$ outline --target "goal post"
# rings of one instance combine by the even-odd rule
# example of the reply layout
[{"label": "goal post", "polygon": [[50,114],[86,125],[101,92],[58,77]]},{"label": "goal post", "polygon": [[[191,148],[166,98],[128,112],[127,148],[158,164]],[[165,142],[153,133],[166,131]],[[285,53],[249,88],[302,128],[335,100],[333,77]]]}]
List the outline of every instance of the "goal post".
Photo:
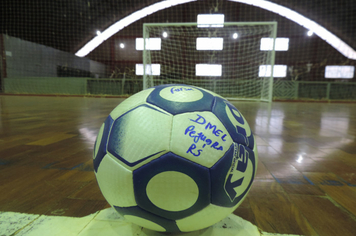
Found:
[{"label": "goal post", "polygon": [[[277,22],[230,22],[217,25],[200,25],[196,23],[143,23],[143,88],[145,89],[156,85],[177,83],[198,86],[212,91],[229,99],[263,101],[271,102],[273,90],[273,74],[275,55],[275,45],[277,29]],[[267,45],[262,45],[262,38]]]}]

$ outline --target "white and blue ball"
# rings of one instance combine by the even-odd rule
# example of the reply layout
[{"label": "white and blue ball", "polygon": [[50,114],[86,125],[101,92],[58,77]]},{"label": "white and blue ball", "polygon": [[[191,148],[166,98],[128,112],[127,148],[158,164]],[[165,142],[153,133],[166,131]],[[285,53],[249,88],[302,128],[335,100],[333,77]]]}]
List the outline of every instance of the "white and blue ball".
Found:
[{"label": "white and blue ball", "polygon": [[187,232],[206,228],[222,220],[237,208],[246,196],[252,184],[256,171],[258,158],[255,140],[250,128],[242,114],[229,102],[215,93],[198,87],[174,84],[157,86],[140,92],[125,100],[112,111],[101,127],[94,148],[94,169],[101,192],[112,207],[129,221],[152,230],[164,232]]}]

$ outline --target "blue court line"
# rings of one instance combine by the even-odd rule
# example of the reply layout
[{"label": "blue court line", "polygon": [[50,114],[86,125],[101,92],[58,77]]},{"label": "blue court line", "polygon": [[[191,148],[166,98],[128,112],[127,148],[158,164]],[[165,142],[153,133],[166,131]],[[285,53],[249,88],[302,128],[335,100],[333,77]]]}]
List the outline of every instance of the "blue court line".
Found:
[{"label": "blue court line", "polygon": [[299,180],[292,180],[294,179],[288,180],[282,180],[276,177],[271,173],[271,174],[273,177],[277,182],[277,183],[281,184],[283,183],[292,184],[296,184],[300,185],[305,184],[305,183]]},{"label": "blue court line", "polygon": [[314,184],[310,179],[303,175],[304,179],[306,179],[311,185],[315,185]]},{"label": "blue court line", "polygon": [[340,177],[338,176],[339,179],[347,185],[351,187],[356,187],[356,185],[354,184],[349,183]]},{"label": "blue court line", "polygon": [[5,165],[9,164],[9,161],[0,160],[0,165]]},{"label": "blue court line", "polygon": [[344,185],[341,181],[335,180],[325,180],[319,183],[322,185],[335,186],[344,186]]},{"label": "blue court line", "polygon": [[282,182],[276,177],[271,173],[272,177],[277,181],[277,183],[281,184]]},{"label": "blue court line", "polygon": [[43,167],[41,168],[44,169],[49,169],[50,167],[51,166],[59,162],[58,161],[50,163]]},{"label": "blue court line", "polygon": [[292,184],[296,184],[300,185],[301,184],[306,184],[302,182],[303,181],[298,180],[294,180],[292,179],[290,180],[286,179],[288,180],[283,180],[276,177],[271,173],[271,174],[273,177],[277,182],[277,183],[281,184],[283,183]]},{"label": "blue court line", "polygon": [[294,180],[282,180],[278,178],[271,173],[271,174],[276,181],[276,182],[280,184],[284,183],[291,184],[299,184],[297,185],[305,184],[316,185],[316,184],[332,186],[344,186],[344,184],[345,184],[351,187],[356,187],[356,185],[354,184],[349,183],[340,177],[337,177],[342,181],[332,180],[324,180],[323,182],[317,183],[312,182],[309,178],[303,175],[304,179],[309,183],[303,183],[302,181]]},{"label": "blue court line", "polygon": [[69,169],[71,170],[75,170],[73,169],[79,168],[79,167],[84,165],[84,163],[81,163],[71,168]]}]

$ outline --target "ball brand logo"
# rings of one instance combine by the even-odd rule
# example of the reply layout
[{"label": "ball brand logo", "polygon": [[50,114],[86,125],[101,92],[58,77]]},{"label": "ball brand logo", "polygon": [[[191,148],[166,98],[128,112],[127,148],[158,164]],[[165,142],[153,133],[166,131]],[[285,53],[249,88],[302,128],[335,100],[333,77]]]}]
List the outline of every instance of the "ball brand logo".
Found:
[{"label": "ball brand logo", "polygon": [[[234,150],[232,162],[231,167],[226,177],[225,184],[225,190],[232,203],[235,198],[239,196],[244,192],[246,185],[251,181],[252,175],[252,164],[249,160],[249,154],[244,145],[240,144],[234,143]],[[236,129],[236,132],[242,135],[244,139],[247,147],[249,145],[249,141],[248,137],[252,135],[251,130],[248,124],[245,119],[238,110],[234,109],[227,104],[226,105],[225,110],[228,117],[230,121]]]},{"label": "ball brand logo", "polygon": [[[194,102],[201,100],[204,96],[203,92],[197,89],[191,87],[185,86],[168,86],[170,87],[166,87],[159,91],[159,97],[155,98],[154,97],[151,99],[163,98],[165,100],[162,100],[167,102],[167,101],[183,103]],[[165,104],[166,108],[174,108],[172,103],[170,106],[169,103]]]},{"label": "ball brand logo", "polygon": [[193,88],[185,87],[176,88],[178,87],[172,87],[170,91],[171,91],[172,94],[184,91],[194,91]]},{"label": "ball brand logo", "polygon": [[231,201],[232,202],[233,202],[235,198],[239,196],[238,193],[242,192],[237,190],[237,188],[241,186],[245,178],[244,174],[246,171],[248,165],[249,153],[248,153],[243,145],[234,143],[234,152],[231,166],[230,170],[227,175],[227,177],[225,181],[225,190]]}]

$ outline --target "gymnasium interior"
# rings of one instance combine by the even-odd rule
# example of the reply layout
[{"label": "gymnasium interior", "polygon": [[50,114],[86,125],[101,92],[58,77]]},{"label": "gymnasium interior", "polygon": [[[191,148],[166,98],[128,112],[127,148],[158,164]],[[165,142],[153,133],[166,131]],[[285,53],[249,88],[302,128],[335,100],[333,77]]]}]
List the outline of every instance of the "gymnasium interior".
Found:
[{"label": "gymnasium interior", "polygon": [[[76,0],[32,1],[0,1],[0,231],[0,235],[126,235],[171,235],[148,230],[130,223],[116,213],[101,193],[94,173],[93,160],[94,145],[101,126],[111,111],[119,104],[140,91],[155,86],[169,84],[183,84],[201,87],[227,98],[243,115],[250,126],[257,144],[258,157],[257,170],[249,193],[229,217],[211,227],[193,232],[171,234],[192,236],[205,235],[285,235],[348,236],[356,235],[356,53],[356,2],[329,0],[270,0]],[[222,39],[199,46],[197,37]],[[198,22],[203,18],[209,22]]]}]

